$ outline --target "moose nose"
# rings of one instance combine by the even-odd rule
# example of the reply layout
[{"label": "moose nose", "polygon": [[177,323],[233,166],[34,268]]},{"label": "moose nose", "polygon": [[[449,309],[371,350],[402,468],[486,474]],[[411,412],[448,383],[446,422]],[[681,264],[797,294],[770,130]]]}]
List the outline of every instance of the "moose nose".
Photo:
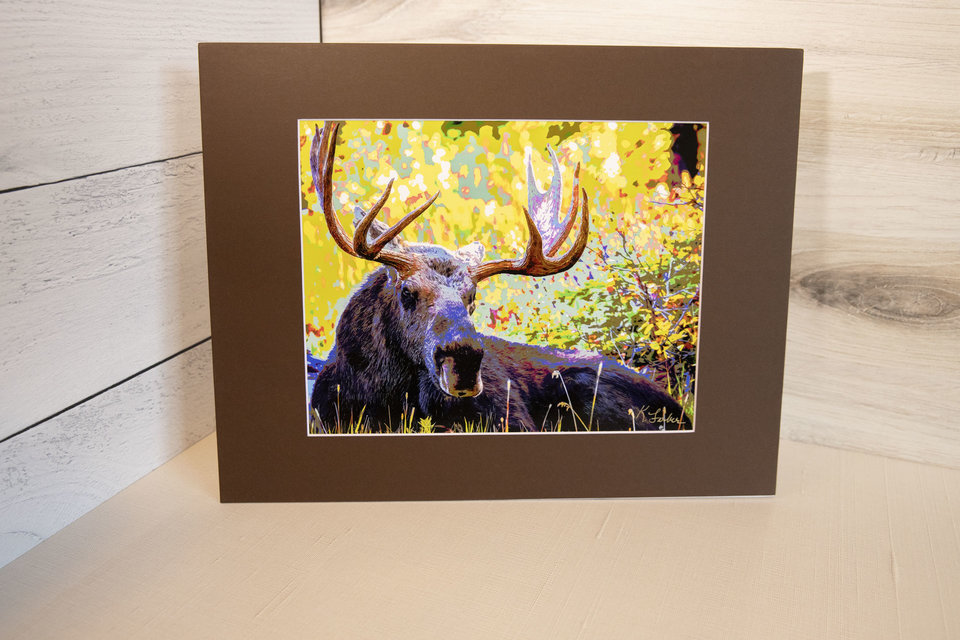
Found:
[{"label": "moose nose", "polygon": [[459,336],[435,348],[434,358],[438,375],[440,388],[447,394],[456,397],[469,397],[479,395],[483,389],[482,379],[480,370],[482,359],[484,354],[482,341],[476,336]]}]

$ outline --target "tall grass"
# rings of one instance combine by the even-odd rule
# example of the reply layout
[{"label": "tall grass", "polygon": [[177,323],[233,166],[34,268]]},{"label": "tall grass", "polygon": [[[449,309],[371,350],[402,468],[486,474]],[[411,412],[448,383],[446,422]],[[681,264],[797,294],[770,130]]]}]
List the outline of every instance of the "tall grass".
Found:
[{"label": "tall grass", "polygon": [[[524,430],[528,431],[553,432],[562,431],[565,424],[572,424],[574,431],[602,431],[600,423],[594,425],[594,412],[603,366],[601,362],[598,366],[588,420],[584,420],[575,409],[562,374],[559,370],[553,371],[551,376],[560,381],[567,400],[549,405],[539,429],[534,425],[510,425],[510,394],[513,382],[508,380],[507,387],[508,393],[505,410],[505,417],[495,422],[490,415],[479,415],[473,420],[465,420],[449,425],[437,424],[431,416],[418,416],[416,407],[409,404],[409,397],[405,395],[402,410],[396,421],[388,415],[387,423],[376,423],[366,415],[367,406],[362,407],[358,415],[351,414],[348,419],[342,419],[339,385],[333,408],[334,421],[329,424],[324,423],[316,409],[310,408],[308,432],[312,435],[332,434],[337,435],[350,435],[380,433],[395,434],[428,434],[451,433],[480,434]],[[644,407],[637,413],[632,407],[625,412],[624,419],[630,421],[630,430],[636,430],[637,418],[656,424],[664,431],[668,426],[665,408],[662,414],[650,412]],[[693,393],[688,393],[683,396],[682,407],[692,419],[693,413]]]}]

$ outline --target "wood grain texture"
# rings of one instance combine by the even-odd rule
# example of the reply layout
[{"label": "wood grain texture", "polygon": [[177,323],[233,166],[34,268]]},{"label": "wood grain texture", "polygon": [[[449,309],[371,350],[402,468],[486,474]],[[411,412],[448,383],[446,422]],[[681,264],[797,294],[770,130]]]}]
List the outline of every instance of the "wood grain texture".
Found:
[{"label": "wood grain texture", "polygon": [[787,348],[782,435],[793,439],[823,443],[960,468],[960,376],[957,371],[960,352],[960,254],[951,239],[928,242],[922,251],[907,252],[902,241],[832,233],[798,232],[792,268],[792,289]]},{"label": "wood grain texture", "polygon": [[13,559],[210,433],[214,427],[210,345],[206,343],[162,364],[0,445],[0,567]]},{"label": "wood grain texture", "polygon": [[[950,3],[891,0],[875,3],[793,2],[729,3],[706,0],[686,4],[680,13],[647,3],[593,2],[588,9],[573,0],[522,3],[488,0],[446,12],[434,1],[355,2],[323,1],[324,42],[383,41],[802,47],[805,51],[794,247],[794,268],[785,381],[783,431],[788,437],[960,467],[960,427],[957,392],[960,387],[960,343],[957,339],[958,265],[960,258],[960,44],[960,7]],[[667,90],[671,81],[682,81],[683,69],[650,69],[639,72],[653,91]]]},{"label": "wood grain texture", "polygon": [[202,193],[201,158],[197,155],[62,183],[0,194],[0,318],[0,380],[0,439],[48,416],[210,335]]},{"label": "wood grain texture", "polygon": [[195,3],[188,0],[124,3],[102,0],[80,3],[60,1],[39,3],[28,0],[1,0],[0,57],[5,62],[0,89],[0,190],[43,183],[200,151],[197,43],[203,41],[318,41],[319,9],[316,0],[284,0],[268,3],[251,0]]},{"label": "wood grain texture", "polygon": [[766,499],[604,500],[333,504],[218,504],[214,439],[198,444],[0,571],[0,635],[6,638],[113,637],[136,638],[479,638],[811,638],[956,638],[960,633],[960,511],[960,471],[784,440],[778,497]]}]

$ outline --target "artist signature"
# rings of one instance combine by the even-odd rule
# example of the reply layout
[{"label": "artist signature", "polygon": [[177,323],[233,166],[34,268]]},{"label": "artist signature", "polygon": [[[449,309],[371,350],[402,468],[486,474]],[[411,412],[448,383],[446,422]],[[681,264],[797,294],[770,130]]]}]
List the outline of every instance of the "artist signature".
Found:
[{"label": "artist signature", "polygon": [[665,431],[668,424],[677,424],[678,428],[682,428],[682,420],[680,417],[667,415],[667,411],[665,407],[656,410],[652,410],[645,404],[640,410],[639,417],[643,418],[649,423],[657,425],[660,431]]}]

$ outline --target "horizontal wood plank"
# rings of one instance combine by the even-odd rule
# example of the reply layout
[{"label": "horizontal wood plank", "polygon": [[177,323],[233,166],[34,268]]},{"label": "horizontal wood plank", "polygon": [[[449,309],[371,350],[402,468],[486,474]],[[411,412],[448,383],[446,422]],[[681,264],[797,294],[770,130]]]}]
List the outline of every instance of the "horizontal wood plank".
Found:
[{"label": "horizontal wood plank", "polygon": [[0,444],[0,566],[5,564],[179,453],[213,430],[214,422],[210,344],[205,343],[162,364],[18,436]]},{"label": "horizontal wood plank", "polygon": [[318,42],[319,9],[317,0],[283,0],[267,3],[251,0],[200,3],[188,1],[116,3],[109,1],[36,3],[30,0],[3,0],[0,27],[0,59],[4,60],[0,108],[0,190],[49,182],[200,151],[197,43],[205,41]]},{"label": "horizontal wood plank", "polygon": [[53,185],[0,194],[0,312],[0,407],[0,438],[5,437],[119,381],[210,335],[200,155],[187,157]]},{"label": "horizontal wood plank", "polygon": [[[436,11],[432,2],[411,0],[395,3],[323,2],[324,42],[387,41],[799,47],[805,50],[795,227],[793,285],[788,333],[783,431],[788,437],[960,467],[960,428],[956,389],[960,387],[960,347],[957,342],[958,284],[960,173],[960,40],[960,7],[937,1],[914,3],[891,0],[877,3],[787,2],[741,5],[705,0],[686,5],[681,13],[622,2],[591,3],[589,10],[576,1],[515,3],[490,0],[454,12]],[[683,82],[683,69],[646,69],[623,81],[648,83],[651,91],[669,90],[670,83]]]},{"label": "horizontal wood plank", "polygon": [[641,635],[653,638],[957,638],[960,630],[960,550],[959,471],[783,440],[777,497],[765,499],[599,500],[406,503],[218,504],[214,438],[208,438],[0,571],[0,635],[10,639],[75,637],[178,638],[226,637],[435,638],[626,638]]}]

